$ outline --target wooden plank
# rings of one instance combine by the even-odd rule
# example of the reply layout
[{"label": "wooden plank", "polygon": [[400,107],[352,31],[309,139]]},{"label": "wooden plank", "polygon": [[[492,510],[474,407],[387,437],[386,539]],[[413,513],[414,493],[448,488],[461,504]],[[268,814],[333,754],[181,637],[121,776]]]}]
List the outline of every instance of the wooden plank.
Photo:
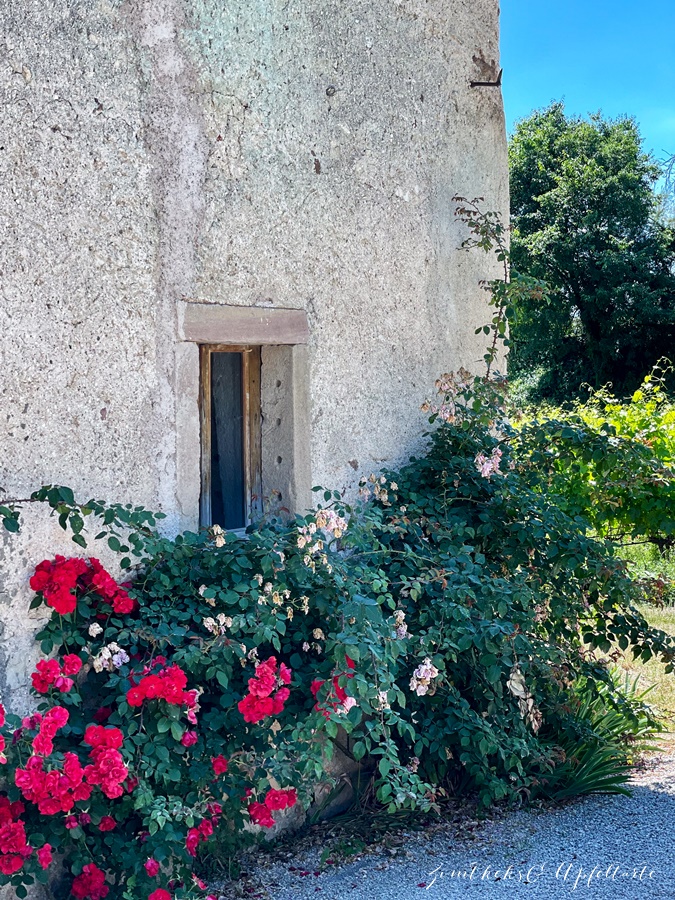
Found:
[{"label": "wooden plank", "polygon": [[306,344],[310,338],[306,311],[298,309],[229,306],[182,301],[179,306],[180,335],[183,340],[209,344],[225,344],[234,346],[251,345],[285,345]]},{"label": "wooden plank", "polygon": [[261,347],[254,347],[243,355],[248,358],[248,397],[249,465],[249,521],[254,521],[262,515],[262,428],[261,405]]},{"label": "wooden plank", "polygon": [[211,448],[211,471],[212,521],[228,529],[246,526],[248,511],[246,473],[246,461],[248,453],[245,366],[248,354],[240,350],[236,352],[214,352],[211,347],[211,393],[212,415]]},{"label": "wooden plank", "polygon": [[242,430],[242,444],[244,480],[245,525],[250,524],[251,489],[250,440],[251,436],[250,419],[250,403],[251,399],[250,388],[250,358],[251,350],[242,353],[242,411],[243,415]]},{"label": "wooden plank", "polygon": [[212,524],[211,496],[211,349],[203,345],[200,349],[200,395],[199,400],[201,435],[201,484],[200,507],[200,525],[207,527]]}]

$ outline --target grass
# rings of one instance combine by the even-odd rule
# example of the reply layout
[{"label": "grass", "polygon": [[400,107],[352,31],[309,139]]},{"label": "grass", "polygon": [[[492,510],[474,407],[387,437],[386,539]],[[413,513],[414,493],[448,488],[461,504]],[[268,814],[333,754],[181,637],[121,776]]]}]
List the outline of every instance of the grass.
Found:
[{"label": "grass", "polygon": [[[675,636],[675,549],[662,551],[653,544],[643,543],[622,547],[621,556],[628,562],[631,573],[643,586],[645,595],[650,601],[639,607],[651,625]],[[654,659],[646,663],[636,661],[630,652],[625,652],[618,662],[619,667],[628,674],[639,677],[641,688],[653,687],[645,700],[656,709],[665,722],[671,742],[675,740],[675,673],[665,674],[665,665]]]},{"label": "grass", "polygon": [[[639,678],[639,684],[641,688],[653,687],[646,699],[664,720],[671,738],[675,738],[675,673],[665,674],[665,664],[653,659],[645,663],[637,661],[628,650],[616,663],[621,670]],[[651,604],[645,604],[639,608],[651,625],[675,636],[675,607],[671,606],[658,607]]]},{"label": "grass", "polygon": [[675,552],[672,548],[662,551],[655,545],[647,542],[624,546],[620,550],[621,557],[627,561],[632,575],[643,587],[646,599],[655,604],[675,605]]}]

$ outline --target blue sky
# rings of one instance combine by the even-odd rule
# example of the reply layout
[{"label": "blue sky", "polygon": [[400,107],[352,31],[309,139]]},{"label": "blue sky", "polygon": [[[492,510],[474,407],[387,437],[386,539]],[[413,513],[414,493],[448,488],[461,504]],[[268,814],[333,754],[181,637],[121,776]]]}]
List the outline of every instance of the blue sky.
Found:
[{"label": "blue sky", "polygon": [[509,134],[517,120],[554,100],[563,99],[568,112],[585,115],[599,110],[609,117],[627,114],[635,117],[644,139],[644,147],[660,160],[666,152],[675,155],[675,0],[537,0],[501,0],[503,88]]}]

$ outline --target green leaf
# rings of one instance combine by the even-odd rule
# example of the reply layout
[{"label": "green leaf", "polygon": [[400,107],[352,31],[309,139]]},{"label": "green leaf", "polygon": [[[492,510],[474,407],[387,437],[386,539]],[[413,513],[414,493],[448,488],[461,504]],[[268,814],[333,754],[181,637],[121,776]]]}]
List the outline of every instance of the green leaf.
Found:
[{"label": "green leaf", "polygon": [[384,758],[379,761],[378,768],[381,775],[386,778],[389,774],[391,770],[391,763],[388,759]]}]

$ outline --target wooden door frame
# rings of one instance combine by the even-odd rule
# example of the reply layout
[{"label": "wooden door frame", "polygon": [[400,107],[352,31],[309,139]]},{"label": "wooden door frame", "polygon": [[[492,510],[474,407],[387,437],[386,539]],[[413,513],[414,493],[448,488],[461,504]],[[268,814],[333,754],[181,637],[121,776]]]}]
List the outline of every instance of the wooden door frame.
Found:
[{"label": "wooden door frame", "polygon": [[242,353],[242,399],[243,437],[242,448],[244,468],[245,524],[249,524],[262,512],[262,480],[261,393],[261,346],[217,344],[200,344],[200,391],[199,395],[201,463],[200,524],[207,527],[213,525],[211,497],[212,478],[211,463],[212,449],[211,354],[215,352]]}]

